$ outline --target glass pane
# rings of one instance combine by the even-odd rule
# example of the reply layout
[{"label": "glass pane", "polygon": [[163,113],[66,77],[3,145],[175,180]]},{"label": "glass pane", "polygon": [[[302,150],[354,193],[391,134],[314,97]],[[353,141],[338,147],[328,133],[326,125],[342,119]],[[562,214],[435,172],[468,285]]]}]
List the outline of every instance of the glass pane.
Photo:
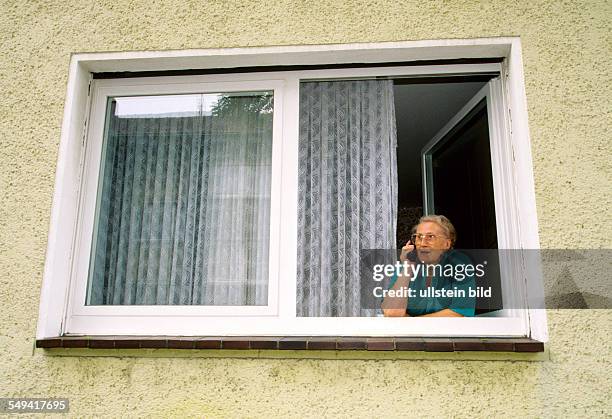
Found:
[{"label": "glass pane", "polygon": [[89,305],[267,305],[273,105],[273,93],[266,91],[231,93],[125,97],[109,98],[106,120],[87,299]]}]

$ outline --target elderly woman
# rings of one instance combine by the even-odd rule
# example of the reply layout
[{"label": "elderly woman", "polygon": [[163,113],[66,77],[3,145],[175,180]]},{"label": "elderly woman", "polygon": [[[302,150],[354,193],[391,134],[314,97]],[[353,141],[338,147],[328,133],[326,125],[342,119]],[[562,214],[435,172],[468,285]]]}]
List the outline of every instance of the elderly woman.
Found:
[{"label": "elderly woman", "polygon": [[[427,317],[453,317],[474,316],[475,306],[475,297],[469,297],[469,288],[474,289],[475,284],[474,275],[448,275],[447,272],[458,272],[455,267],[472,263],[468,257],[453,249],[456,238],[456,230],[447,217],[440,215],[422,216],[414,230],[410,240],[402,249],[400,260],[405,266],[412,265],[410,269],[395,275],[391,282],[390,289],[397,290],[409,288],[411,297],[385,297],[382,306],[384,315],[390,317],[420,316]],[[414,269],[418,263],[422,269]]]}]

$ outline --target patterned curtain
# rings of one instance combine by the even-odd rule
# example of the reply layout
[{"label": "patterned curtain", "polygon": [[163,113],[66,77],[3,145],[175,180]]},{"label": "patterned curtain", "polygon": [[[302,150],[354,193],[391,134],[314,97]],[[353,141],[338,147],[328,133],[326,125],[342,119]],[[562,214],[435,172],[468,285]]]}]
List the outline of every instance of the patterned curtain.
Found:
[{"label": "patterned curtain", "polygon": [[395,234],[397,218],[397,196],[396,131],[392,80],[368,80],[360,81],[309,82],[300,85],[298,245],[297,315],[309,317],[364,316],[375,315],[375,310],[363,310],[360,306],[359,249],[395,249]]},{"label": "patterned curtain", "polygon": [[108,119],[101,182],[101,199],[98,204],[92,264],[88,293],[88,305],[267,305],[272,135],[271,95],[223,96],[212,111],[187,116],[169,113],[134,117],[117,115],[115,100],[111,105]]}]

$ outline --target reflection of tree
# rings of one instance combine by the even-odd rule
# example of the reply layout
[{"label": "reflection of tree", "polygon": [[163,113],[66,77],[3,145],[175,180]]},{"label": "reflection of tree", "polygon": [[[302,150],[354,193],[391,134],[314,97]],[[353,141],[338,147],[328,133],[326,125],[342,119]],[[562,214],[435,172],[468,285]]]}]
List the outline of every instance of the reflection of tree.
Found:
[{"label": "reflection of tree", "polygon": [[273,109],[273,95],[267,92],[263,92],[257,95],[239,96],[221,96],[211,110],[213,116],[226,116],[240,112],[264,114],[272,113]]}]

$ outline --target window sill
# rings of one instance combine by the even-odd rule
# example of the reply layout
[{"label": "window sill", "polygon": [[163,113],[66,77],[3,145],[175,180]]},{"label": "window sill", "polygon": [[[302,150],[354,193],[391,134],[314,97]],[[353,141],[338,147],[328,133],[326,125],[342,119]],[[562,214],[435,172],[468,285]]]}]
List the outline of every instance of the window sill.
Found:
[{"label": "window sill", "polygon": [[431,338],[329,337],[164,337],[150,337],[136,336],[132,337],[116,336],[93,337],[83,336],[40,339],[36,340],[36,348],[49,349],[104,349],[108,350],[139,349],[167,349],[218,350],[223,353],[227,350],[254,351],[264,350],[268,352],[283,351],[343,351],[376,352],[432,352],[436,353],[469,352],[545,353],[544,343],[529,338]]}]

